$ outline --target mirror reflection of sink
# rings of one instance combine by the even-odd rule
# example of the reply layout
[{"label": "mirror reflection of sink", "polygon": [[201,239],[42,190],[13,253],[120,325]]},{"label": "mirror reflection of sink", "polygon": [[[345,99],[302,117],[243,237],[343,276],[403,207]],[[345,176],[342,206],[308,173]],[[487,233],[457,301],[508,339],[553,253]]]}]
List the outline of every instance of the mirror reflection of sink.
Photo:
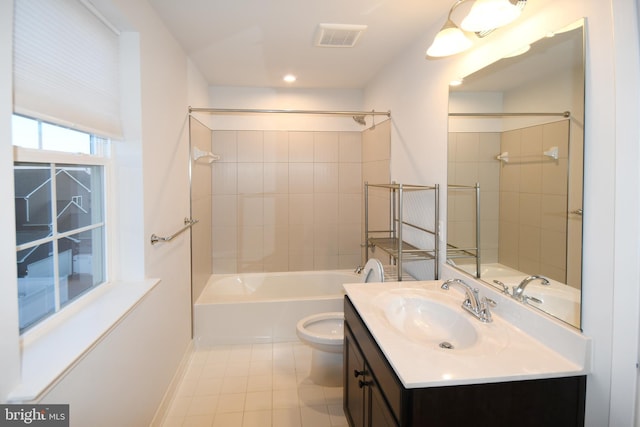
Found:
[{"label": "mirror reflection of sink", "polygon": [[531,299],[528,300],[528,304],[532,306],[553,314],[565,321],[577,327],[580,325],[580,291],[565,285],[557,286],[555,282],[550,286],[528,286],[525,291],[525,295],[531,297],[535,298],[541,302]]},{"label": "mirror reflection of sink", "polygon": [[[460,307],[463,298],[456,298],[434,291],[424,291],[413,289],[395,289],[390,291],[384,292],[376,297],[374,302],[379,316],[392,328],[406,338],[415,342],[431,348],[439,348],[451,351],[459,351],[463,350],[495,353],[502,349],[508,341],[506,335],[499,326],[484,324],[471,316]],[[472,323],[477,321],[478,325]]]}]

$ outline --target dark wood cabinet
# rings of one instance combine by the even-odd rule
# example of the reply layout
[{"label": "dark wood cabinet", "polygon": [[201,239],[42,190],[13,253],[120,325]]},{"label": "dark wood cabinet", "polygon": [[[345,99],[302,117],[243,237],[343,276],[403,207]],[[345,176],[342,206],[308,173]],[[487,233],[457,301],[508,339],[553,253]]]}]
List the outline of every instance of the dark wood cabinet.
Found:
[{"label": "dark wood cabinet", "polygon": [[500,427],[526,427],[576,427],[584,425],[584,411],[586,388],[586,376],[582,376],[477,384],[407,389],[403,386],[349,299],[345,296],[344,388],[344,412],[351,427],[405,426],[436,427],[442,426],[453,427],[483,426]]},{"label": "dark wood cabinet", "polygon": [[345,414],[352,426],[396,427],[397,423],[386,402],[377,380],[371,373],[370,368],[363,357],[351,333],[345,327],[344,360],[345,377],[344,390]]}]

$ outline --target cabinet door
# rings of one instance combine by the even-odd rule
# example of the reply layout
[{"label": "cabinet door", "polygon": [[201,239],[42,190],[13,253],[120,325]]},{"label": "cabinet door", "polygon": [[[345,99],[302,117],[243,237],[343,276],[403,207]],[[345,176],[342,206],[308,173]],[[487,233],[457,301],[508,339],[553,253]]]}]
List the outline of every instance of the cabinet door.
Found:
[{"label": "cabinet door", "polygon": [[368,395],[369,409],[369,418],[368,427],[397,427],[397,424],[382,395],[378,385],[372,377],[369,377],[369,382],[366,387]]},{"label": "cabinet door", "polygon": [[366,380],[366,376],[364,360],[353,338],[345,327],[344,358],[344,388],[343,393],[344,409],[345,415],[351,427],[361,427],[365,426],[365,400],[363,384]]}]

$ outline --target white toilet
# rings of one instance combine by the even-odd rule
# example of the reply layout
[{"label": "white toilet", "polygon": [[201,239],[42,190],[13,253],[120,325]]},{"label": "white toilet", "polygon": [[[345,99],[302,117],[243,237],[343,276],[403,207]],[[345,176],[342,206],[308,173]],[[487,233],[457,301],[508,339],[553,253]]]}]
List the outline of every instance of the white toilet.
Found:
[{"label": "white toilet", "polygon": [[[301,341],[312,347],[312,357],[310,373],[311,380],[318,385],[329,386],[342,386],[343,347],[344,333],[344,312],[326,312],[307,316],[298,322],[296,328],[297,334]],[[366,264],[361,273],[363,282],[384,282],[384,270],[379,260],[371,258]]]}]

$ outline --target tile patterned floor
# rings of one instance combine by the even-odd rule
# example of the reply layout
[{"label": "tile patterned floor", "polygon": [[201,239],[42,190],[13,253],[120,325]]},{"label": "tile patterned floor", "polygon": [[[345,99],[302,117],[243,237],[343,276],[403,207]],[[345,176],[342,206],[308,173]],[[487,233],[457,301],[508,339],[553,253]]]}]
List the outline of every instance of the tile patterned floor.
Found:
[{"label": "tile patterned floor", "polygon": [[341,427],[348,425],[342,409],[342,387],[324,387],[313,384],[308,376],[312,349],[299,342],[286,343],[277,343],[219,346],[195,350],[171,404],[162,426],[167,427],[181,426],[234,427]]}]

